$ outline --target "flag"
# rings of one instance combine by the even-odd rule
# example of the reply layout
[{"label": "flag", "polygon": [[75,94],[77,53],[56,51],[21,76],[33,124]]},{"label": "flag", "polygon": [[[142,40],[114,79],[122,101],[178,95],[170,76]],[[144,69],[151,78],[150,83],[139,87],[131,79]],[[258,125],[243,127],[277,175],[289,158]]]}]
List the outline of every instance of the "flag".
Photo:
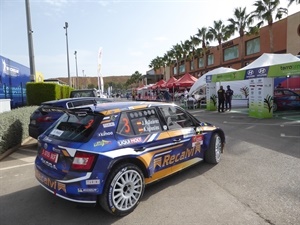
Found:
[{"label": "flag", "polygon": [[100,47],[98,53],[98,88],[100,96],[102,94],[103,94],[104,89],[104,85],[103,80],[101,73],[102,61],[102,47]]}]

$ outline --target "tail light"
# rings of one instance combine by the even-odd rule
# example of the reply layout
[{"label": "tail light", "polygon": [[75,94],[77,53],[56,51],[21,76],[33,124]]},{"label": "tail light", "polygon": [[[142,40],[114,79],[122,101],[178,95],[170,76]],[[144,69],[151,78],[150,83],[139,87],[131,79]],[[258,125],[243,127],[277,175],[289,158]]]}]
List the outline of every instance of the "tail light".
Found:
[{"label": "tail light", "polygon": [[72,163],[71,169],[73,170],[90,171],[96,159],[96,155],[91,153],[81,152],[76,152],[75,156]]},{"label": "tail light", "polygon": [[37,122],[51,122],[52,121],[52,117],[50,116],[43,116],[38,118],[37,117]]}]

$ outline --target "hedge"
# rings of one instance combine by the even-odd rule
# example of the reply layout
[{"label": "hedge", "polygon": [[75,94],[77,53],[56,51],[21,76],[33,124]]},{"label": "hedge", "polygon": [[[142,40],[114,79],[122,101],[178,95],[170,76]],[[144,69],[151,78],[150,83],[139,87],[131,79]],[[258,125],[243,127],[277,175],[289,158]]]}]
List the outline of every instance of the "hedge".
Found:
[{"label": "hedge", "polygon": [[30,122],[30,117],[33,112],[39,107],[37,106],[27,106],[25,107],[18,108],[7,112],[0,113],[0,154],[4,153],[5,151],[22,143],[25,139],[29,137],[28,128],[28,126]]}]

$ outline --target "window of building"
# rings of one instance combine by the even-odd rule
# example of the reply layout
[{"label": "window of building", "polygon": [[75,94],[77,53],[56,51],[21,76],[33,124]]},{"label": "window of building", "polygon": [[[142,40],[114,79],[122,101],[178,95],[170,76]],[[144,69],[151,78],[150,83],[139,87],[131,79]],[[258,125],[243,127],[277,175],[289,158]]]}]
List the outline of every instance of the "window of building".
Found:
[{"label": "window of building", "polygon": [[246,55],[249,55],[260,52],[260,40],[259,38],[255,38],[255,39],[250,40],[246,42]]},{"label": "window of building", "polygon": [[214,63],[214,56],[215,55],[212,54],[208,55],[207,61],[208,59],[207,64],[208,65],[213,65]]},{"label": "window of building", "polygon": [[204,67],[204,62],[203,58],[199,58],[198,61],[198,65],[199,69],[200,67]]},{"label": "window of building", "polygon": [[179,71],[180,73],[184,73],[185,71],[185,64],[179,66]]},{"label": "window of building", "polygon": [[191,71],[194,70],[194,61],[190,61],[190,69]]},{"label": "window of building", "polygon": [[224,49],[224,61],[226,61],[238,58],[239,56],[239,52],[238,45],[228,48]]},{"label": "window of building", "polygon": [[175,75],[179,74],[177,72],[177,67],[176,65],[173,69],[173,74]]}]

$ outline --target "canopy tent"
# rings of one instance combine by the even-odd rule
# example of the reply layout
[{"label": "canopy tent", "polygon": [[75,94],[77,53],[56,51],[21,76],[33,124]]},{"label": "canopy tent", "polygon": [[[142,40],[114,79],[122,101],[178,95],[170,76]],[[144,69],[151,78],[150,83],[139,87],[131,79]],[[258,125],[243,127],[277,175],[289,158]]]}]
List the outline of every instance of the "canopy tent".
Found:
[{"label": "canopy tent", "polygon": [[191,75],[192,74],[187,73],[186,74],[175,82],[175,86],[180,87],[189,87],[193,86],[193,85],[198,79]]},{"label": "canopy tent", "polygon": [[162,88],[172,88],[174,84],[177,80],[175,77],[171,77],[167,82],[161,85]]},{"label": "canopy tent", "polygon": [[235,69],[226,67],[220,67],[215,69],[214,69],[204,74],[194,83],[189,92],[189,95],[191,95],[195,92],[201,88],[205,87],[206,83],[206,76],[209,75],[217,74],[222,73],[237,71]]},{"label": "canopy tent", "polygon": [[269,78],[290,76],[293,75],[300,75],[300,68],[299,66],[300,62],[299,58],[289,53],[285,54],[276,54],[264,53],[258,58],[254,61],[248,65],[238,70],[232,72],[228,72],[224,73],[224,72],[219,73],[212,76],[212,82],[240,80],[256,78],[264,78],[269,77]]},{"label": "canopy tent", "polygon": [[236,71],[211,75],[207,80],[208,90],[214,89],[207,94],[207,109],[212,110],[216,110],[216,103],[215,99],[216,93],[216,84],[217,82],[245,80],[249,81],[249,116],[257,118],[273,118],[273,108],[276,106],[273,100],[274,90],[274,78],[280,78],[296,76],[300,76],[300,59],[292,54],[271,54],[265,53],[248,65]]},{"label": "canopy tent", "polygon": [[166,83],[166,81],[162,79],[163,80],[160,80],[154,84],[151,88],[152,89],[162,88],[161,87],[161,85]]}]

